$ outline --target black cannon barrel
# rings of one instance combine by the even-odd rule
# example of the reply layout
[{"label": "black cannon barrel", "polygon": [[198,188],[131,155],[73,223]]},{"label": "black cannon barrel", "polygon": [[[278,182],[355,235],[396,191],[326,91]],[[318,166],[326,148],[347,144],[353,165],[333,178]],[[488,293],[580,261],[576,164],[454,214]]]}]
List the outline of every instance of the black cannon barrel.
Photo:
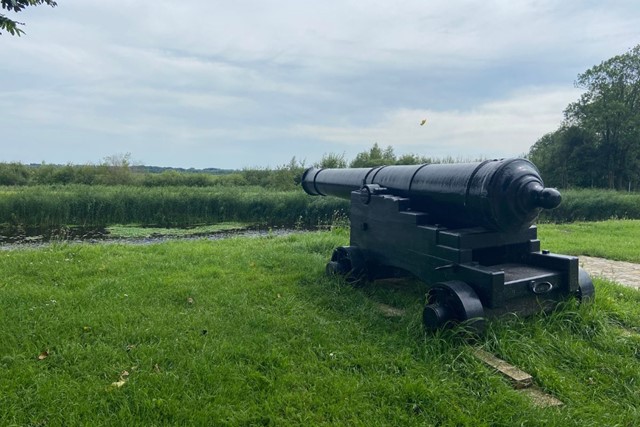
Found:
[{"label": "black cannon barrel", "polygon": [[511,231],[528,227],[534,222],[541,210],[557,207],[561,201],[561,195],[557,190],[545,187],[538,170],[532,163],[524,159],[501,159],[470,163],[446,164],[428,164],[404,166],[384,166],[371,168],[334,169],[308,168],[302,176],[302,186],[308,194],[349,198],[352,191],[358,190],[368,184],[375,184],[387,189],[388,194],[409,198],[413,209],[427,212],[432,220],[446,226],[479,226],[502,231]]}]

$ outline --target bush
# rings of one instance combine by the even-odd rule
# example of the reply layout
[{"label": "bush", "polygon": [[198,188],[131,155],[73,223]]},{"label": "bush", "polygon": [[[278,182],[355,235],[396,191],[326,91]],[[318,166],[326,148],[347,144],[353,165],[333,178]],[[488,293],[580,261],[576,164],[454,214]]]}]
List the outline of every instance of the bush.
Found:
[{"label": "bush", "polygon": [[0,185],[27,185],[31,177],[31,172],[28,167],[22,164],[18,163],[0,163]]},{"label": "bush", "polygon": [[563,200],[561,204],[558,208],[551,210],[543,211],[540,217],[541,221],[560,222],[587,221],[600,221],[614,218],[625,219],[640,219],[640,193],[635,193],[619,192],[614,190],[586,189],[580,190],[566,190],[562,191]]}]

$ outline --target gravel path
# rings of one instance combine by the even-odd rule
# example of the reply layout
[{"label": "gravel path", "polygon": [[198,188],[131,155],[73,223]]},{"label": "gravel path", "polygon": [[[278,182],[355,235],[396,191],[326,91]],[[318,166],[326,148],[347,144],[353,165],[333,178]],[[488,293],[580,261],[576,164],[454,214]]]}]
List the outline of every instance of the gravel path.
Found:
[{"label": "gravel path", "polygon": [[601,277],[618,283],[627,286],[640,290],[640,264],[636,264],[622,261],[615,261],[599,258],[584,256],[579,256],[581,266],[593,277]]}]

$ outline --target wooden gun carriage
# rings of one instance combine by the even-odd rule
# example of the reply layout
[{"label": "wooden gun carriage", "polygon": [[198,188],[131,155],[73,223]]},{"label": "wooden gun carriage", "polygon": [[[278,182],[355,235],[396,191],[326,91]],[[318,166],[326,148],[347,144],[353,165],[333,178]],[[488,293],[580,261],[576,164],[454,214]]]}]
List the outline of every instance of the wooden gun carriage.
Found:
[{"label": "wooden gun carriage", "polygon": [[350,245],[335,249],[326,268],[328,274],[344,276],[350,283],[412,274],[430,286],[422,318],[426,329],[434,329],[457,322],[465,322],[477,332],[483,332],[485,318],[508,313],[528,315],[548,309],[571,296],[584,300],[594,296],[594,287],[589,275],[579,267],[578,258],[541,251],[534,222],[541,210],[557,207],[562,199],[557,189],[545,188],[536,166],[524,159],[500,159],[474,163],[440,164],[344,169],[309,168],[303,173],[302,186],[309,195],[334,196],[350,199]]}]

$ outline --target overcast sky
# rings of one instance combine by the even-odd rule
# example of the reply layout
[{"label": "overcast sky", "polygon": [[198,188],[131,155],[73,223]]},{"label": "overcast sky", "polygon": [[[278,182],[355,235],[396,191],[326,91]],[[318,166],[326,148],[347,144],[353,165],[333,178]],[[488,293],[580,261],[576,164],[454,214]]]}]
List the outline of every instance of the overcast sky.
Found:
[{"label": "overcast sky", "polygon": [[283,165],[294,156],[308,164],[319,161],[324,153],[344,153],[348,160],[375,143],[394,146],[396,154],[413,153],[434,157],[509,157],[524,154],[537,139],[560,126],[564,108],[581,94],[572,84],[579,73],[640,43],[640,1],[529,1],[325,0],[321,1],[217,0],[58,0],[58,7],[38,6],[17,14],[3,13],[25,23],[23,37],[0,35],[0,162],[96,164],[109,155],[129,153],[136,163],[161,166],[234,168]]}]

